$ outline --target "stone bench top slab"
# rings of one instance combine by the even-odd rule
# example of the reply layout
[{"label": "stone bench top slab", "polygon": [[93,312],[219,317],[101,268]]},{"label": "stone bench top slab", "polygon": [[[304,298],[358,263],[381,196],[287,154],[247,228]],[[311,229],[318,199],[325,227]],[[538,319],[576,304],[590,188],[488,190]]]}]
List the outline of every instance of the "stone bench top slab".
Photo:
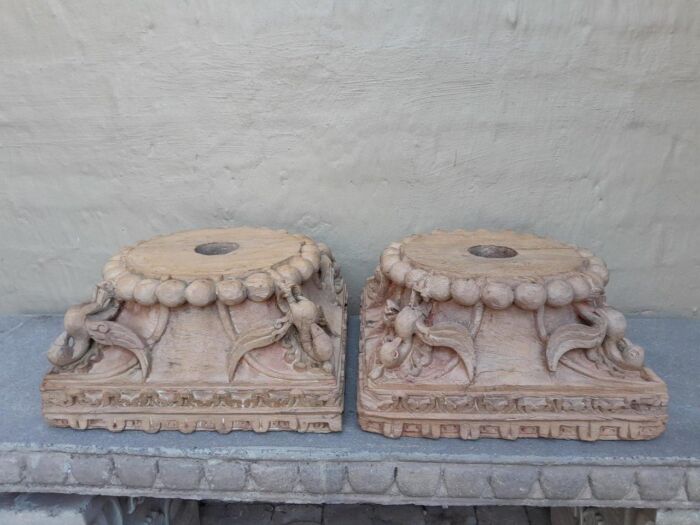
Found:
[{"label": "stone bench top slab", "polygon": [[648,364],[667,382],[671,399],[668,429],[661,437],[651,441],[616,441],[586,442],[538,439],[465,441],[456,439],[389,438],[361,431],[355,417],[355,391],[359,327],[357,318],[352,318],[349,325],[344,429],[341,433],[321,434],[232,432],[224,435],[212,432],[146,434],[134,431],[116,433],[100,430],[81,431],[48,427],[41,417],[39,384],[49,366],[44,353],[62,327],[61,316],[0,316],[0,350],[4,359],[0,374],[0,491],[66,492],[292,502],[359,502],[437,504],[500,504],[700,507],[700,321],[688,319],[630,318],[629,337],[646,348]]}]

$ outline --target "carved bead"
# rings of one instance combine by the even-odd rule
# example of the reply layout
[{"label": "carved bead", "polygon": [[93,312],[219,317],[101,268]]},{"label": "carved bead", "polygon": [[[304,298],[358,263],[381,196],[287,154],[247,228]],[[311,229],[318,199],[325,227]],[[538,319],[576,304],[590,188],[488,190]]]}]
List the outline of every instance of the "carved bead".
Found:
[{"label": "carved bead", "polygon": [[451,285],[451,294],[454,301],[463,306],[471,306],[475,304],[479,301],[481,293],[479,285],[473,279],[455,279]]},{"label": "carved bead", "polygon": [[133,296],[134,300],[143,305],[149,306],[157,303],[156,291],[161,281],[154,279],[143,279],[134,287]]},{"label": "carved bead", "polygon": [[415,331],[417,321],[422,318],[421,312],[415,309],[407,307],[401,310],[396,317],[394,325],[397,336],[406,340],[410,338]]},{"label": "carved bead", "polygon": [[168,307],[174,307],[182,305],[185,301],[185,290],[186,286],[184,282],[174,279],[170,279],[160,283],[156,291],[156,295],[160,303]]},{"label": "carved bead", "polygon": [[394,264],[399,263],[400,259],[398,251],[396,250],[386,249],[380,258],[380,265],[383,272],[388,275],[390,272]]},{"label": "carved bead", "polygon": [[605,313],[608,323],[606,332],[608,336],[615,340],[622,339],[625,335],[627,324],[626,319],[622,313],[612,308],[606,308]]},{"label": "carved bead", "polygon": [[301,247],[301,257],[308,261],[313,267],[314,271],[318,271],[320,267],[320,257],[321,253],[319,249],[314,245],[306,244]]},{"label": "carved bead", "polygon": [[592,256],[588,257],[588,263],[589,267],[594,265],[601,266],[605,266],[605,264],[602,258],[595,256]]},{"label": "carved bead", "polygon": [[246,278],[244,282],[247,289],[247,294],[249,299],[260,302],[268,299],[272,294],[274,290],[274,284],[270,276],[266,273],[259,272],[251,275]]},{"label": "carved bead", "polygon": [[426,277],[428,273],[421,269],[412,269],[406,274],[405,281],[406,286],[412,288],[416,288]]},{"label": "carved bead", "polygon": [[603,265],[597,264],[592,264],[588,269],[588,271],[598,276],[602,281],[604,285],[608,283],[609,275],[607,268]]},{"label": "carved bead", "polygon": [[236,279],[227,279],[217,283],[216,290],[218,299],[225,304],[230,306],[239,304],[245,300],[247,296],[247,292],[245,287],[241,281]]},{"label": "carved bead", "polygon": [[299,273],[303,281],[305,281],[311,277],[315,270],[313,264],[308,260],[301,256],[294,256],[288,263],[295,268]]},{"label": "carved bead", "polygon": [[326,254],[331,260],[333,260],[333,256],[331,251],[327,244],[322,242],[318,242],[316,243],[319,249],[322,254]]},{"label": "carved bead", "polygon": [[516,305],[522,309],[527,310],[536,310],[545,304],[547,297],[546,291],[542,285],[535,283],[522,283],[516,287],[514,299]]},{"label": "carved bead", "polygon": [[586,299],[590,296],[591,292],[591,287],[584,277],[580,275],[574,275],[568,279],[568,283],[571,285],[573,292],[573,301],[582,301]]},{"label": "carved bead", "polygon": [[426,289],[425,291],[428,296],[438,301],[445,301],[449,300],[451,295],[450,290],[450,281],[448,277],[440,275],[430,275],[426,280]]},{"label": "carved bead", "polygon": [[550,281],[546,286],[547,292],[547,304],[554,307],[559,307],[567,305],[573,301],[574,295],[574,291],[571,285],[566,281],[558,279]]},{"label": "carved bead", "polygon": [[301,274],[294,266],[288,265],[283,265],[275,269],[278,273],[284,280],[296,285],[301,284],[302,280]]},{"label": "carved bead", "polygon": [[399,261],[391,267],[389,274],[392,280],[397,284],[403,284],[405,280],[407,274],[411,269],[410,265],[404,261]]},{"label": "carved bead", "polygon": [[496,310],[506,309],[513,303],[514,297],[513,291],[508,285],[501,283],[489,283],[484,288],[482,292],[482,299],[486,306]]},{"label": "carved bead", "polygon": [[210,279],[199,279],[193,281],[186,287],[185,294],[186,301],[193,305],[201,307],[211,303],[216,299],[215,285]]},{"label": "carved bead", "polygon": [[116,284],[116,294],[119,299],[124,300],[131,300],[133,296],[134,289],[135,287],[141,279],[139,276],[132,274],[125,274],[117,279]]},{"label": "carved bead", "polygon": [[121,274],[125,273],[126,270],[119,259],[111,259],[103,268],[103,275],[104,279],[109,280],[113,280]]},{"label": "carved bead", "polygon": [[637,368],[643,367],[645,359],[645,350],[640,346],[632,344],[626,347],[622,352],[623,358],[627,364]]}]

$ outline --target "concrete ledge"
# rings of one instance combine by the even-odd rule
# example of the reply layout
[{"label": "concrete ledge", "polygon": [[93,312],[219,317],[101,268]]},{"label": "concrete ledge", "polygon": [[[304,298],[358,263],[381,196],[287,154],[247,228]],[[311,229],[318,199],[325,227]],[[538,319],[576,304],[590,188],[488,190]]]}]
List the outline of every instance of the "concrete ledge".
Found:
[{"label": "concrete ledge", "polygon": [[[688,497],[689,489],[699,468],[671,468],[662,465],[631,468],[625,477],[616,476],[619,466],[578,465],[574,468],[493,462],[489,464],[400,461],[358,462],[339,459],[320,466],[300,460],[258,461],[254,460],[189,458],[126,454],[93,454],[16,450],[3,452],[2,457],[20,466],[19,480],[0,484],[0,492],[36,492],[144,496],[232,501],[270,501],[292,503],[371,503],[435,505],[486,505],[491,504],[553,506],[652,507],[700,509],[700,500]],[[614,479],[615,491],[612,495],[599,486],[598,479]],[[41,470],[31,469],[38,461],[44,466]],[[606,498],[598,497],[602,490]]]},{"label": "concrete ledge", "polygon": [[358,328],[356,318],[351,321],[349,335],[346,406],[343,432],[328,435],[284,433],[196,433],[192,434],[90,431],[50,428],[41,420],[38,385],[45,368],[44,351],[60,327],[60,317],[29,317],[25,318],[0,318],[0,348],[6,365],[0,374],[0,492],[30,492],[142,496],[233,501],[270,501],[292,503],[377,503],[381,504],[581,506],[700,509],[700,408],[694,398],[700,355],[696,350],[700,334],[700,322],[689,320],[633,319],[630,325],[631,337],[647,348],[651,366],[668,382],[671,395],[669,429],[661,438],[646,442],[570,442],[541,439],[516,441],[402,438],[395,440],[360,431],[355,418],[354,388]]}]

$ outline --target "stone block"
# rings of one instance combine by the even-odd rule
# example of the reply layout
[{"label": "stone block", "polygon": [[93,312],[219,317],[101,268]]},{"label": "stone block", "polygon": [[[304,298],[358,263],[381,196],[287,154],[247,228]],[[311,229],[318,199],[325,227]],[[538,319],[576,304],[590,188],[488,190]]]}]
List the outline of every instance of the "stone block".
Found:
[{"label": "stone block", "polygon": [[22,472],[24,465],[24,461],[20,456],[9,454],[0,456],[0,484],[13,484],[20,483],[22,479]]},{"label": "stone block", "polygon": [[657,467],[655,468],[638,469],[636,473],[636,477],[639,493],[642,499],[651,500],[669,500],[674,498],[678,493],[684,480],[684,473],[682,469]]},{"label": "stone block", "polygon": [[180,490],[195,490],[199,488],[202,477],[202,467],[198,461],[178,458],[163,458],[158,460],[158,469],[160,479],[164,486],[168,488]]},{"label": "stone block", "polygon": [[473,498],[479,498],[490,492],[489,480],[491,473],[491,468],[478,466],[474,467],[465,465],[453,464],[444,467],[444,477],[446,488],[448,495],[452,497]]},{"label": "stone block", "polygon": [[633,488],[635,479],[635,474],[634,469],[621,467],[616,469],[604,468],[593,468],[590,473],[589,477],[592,493],[595,498],[603,500],[621,500],[625,498]]},{"label": "stone block", "polygon": [[490,484],[495,496],[504,499],[526,499],[530,493],[539,473],[537,468],[531,467],[519,467],[515,469],[507,467],[494,467],[490,479]]},{"label": "stone block", "polygon": [[70,469],[70,455],[62,453],[33,453],[28,456],[26,464],[26,477],[28,481],[37,484],[62,484],[66,482]]},{"label": "stone block", "polygon": [[102,486],[110,483],[112,472],[112,462],[109,457],[91,456],[80,456],[72,459],[71,464],[71,473],[76,482],[83,485],[98,486]]},{"label": "stone block", "polygon": [[299,471],[302,486],[309,492],[316,494],[339,493],[343,486],[345,478],[345,466],[326,462],[313,462],[313,463],[300,464]]},{"label": "stone block", "polygon": [[540,483],[546,499],[560,500],[575,499],[581,492],[587,483],[589,470],[588,468],[561,466],[544,467],[540,475]]},{"label": "stone block", "polygon": [[440,482],[441,472],[441,468],[439,465],[427,464],[402,464],[398,466],[396,477],[397,485],[402,494],[409,496],[415,496],[426,497],[433,496],[436,492]]},{"label": "stone block", "polygon": [[218,460],[213,460],[206,465],[205,470],[205,476],[211,488],[217,490],[239,491],[243,489],[245,485],[247,476],[245,466],[237,462],[229,462]]},{"label": "stone block", "polygon": [[390,488],[394,480],[395,467],[392,463],[370,462],[349,463],[347,471],[349,482],[354,491],[358,493],[375,494],[383,494]]},{"label": "stone block", "polygon": [[251,464],[250,473],[258,488],[268,492],[281,493],[291,492],[296,484],[298,472],[297,464],[283,463],[263,461]]},{"label": "stone block", "polygon": [[700,469],[696,468],[694,469],[689,469],[686,474],[687,478],[686,488],[689,500],[694,501],[700,501]]},{"label": "stone block", "polygon": [[126,456],[114,457],[114,465],[117,476],[122,484],[127,487],[142,488],[148,488],[153,486],[155,482],[157,471],[155,459],[148,457]]}]

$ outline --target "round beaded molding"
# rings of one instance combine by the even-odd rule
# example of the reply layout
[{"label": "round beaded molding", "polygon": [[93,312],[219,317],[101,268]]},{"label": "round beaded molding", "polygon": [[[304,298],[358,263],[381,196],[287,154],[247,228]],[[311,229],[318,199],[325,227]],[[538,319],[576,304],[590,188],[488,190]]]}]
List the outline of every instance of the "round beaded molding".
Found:
[{"label": "round beaded molding", "polygon": [[[441,302],[452,300],[463,306],[472,306],[480,302],[490,308],[498,310],[507,308],[513,305],[525,310],[536,310],[543,306],[560,307],[576,302],[588,300],[602,295],[609,276],[604,261],[587,250],[539,237],[511,232],[490,232],[482,230],[471,232],[459,230],[451,232],[436,231],[431,234],[415,235],[388,246],[380,256],[380,271],[394,283],[416,291],[426,298]],[[460,275],[460,271],[450,271],[440,266],[444,261],[438,246],[433,246],[431,236],[447,237],[446,243],[452,255],[462,248],[457,241],[475,238],[481,240],[481,244],[464,247],[462,268],[464,275]],[[556,256],[551,256],[551,273],[546,272],[547,265],[542,263],[536,272],[528,272],[528,263],[518,264],[519,245],[525,247],[522,251],[539,254],[533,247],[547,246]],[[438,270],[411,257],[409,245],[414,242],[423,242],[425,256],[437,262]],[[487,264],[473,258],[484,257],[489,259],[489,272],[479,273],[479,264]],[[497,245],[505,238],[515,244],[514,249]],[[561,263],[559,253],[566,254],[568,266]],[[471,262],[477,268],[472,271],[470,267]],[[504,268],[503,274],[499,274],[499,268]]]},{"label": "round beaded molding", "polygon": [[103,279],[113,285],[117,298],[123,301],[134,301],[145,306],[161,304],[167,307],[175,307],[188,303],[194,306],[206,306],[218,300],[227,305],[232,306],[247,300],[262,302],[271,298],[280,285],[299,285],[305,282],[320,269],[323,254],[333,261],[332,251],[323,243],[317,243],[305,236],[288,234],[279,230],[279,235],[287,235],[299,241],[299,251],[266,268],[253,268],[232,273],[217,272],[204,276],[171,275],[165,272],[156,277],[135,270],[129,263],[129,255],[145,243],[140,243],[134,246],[124,248],[107,262],[103,268]]}]

